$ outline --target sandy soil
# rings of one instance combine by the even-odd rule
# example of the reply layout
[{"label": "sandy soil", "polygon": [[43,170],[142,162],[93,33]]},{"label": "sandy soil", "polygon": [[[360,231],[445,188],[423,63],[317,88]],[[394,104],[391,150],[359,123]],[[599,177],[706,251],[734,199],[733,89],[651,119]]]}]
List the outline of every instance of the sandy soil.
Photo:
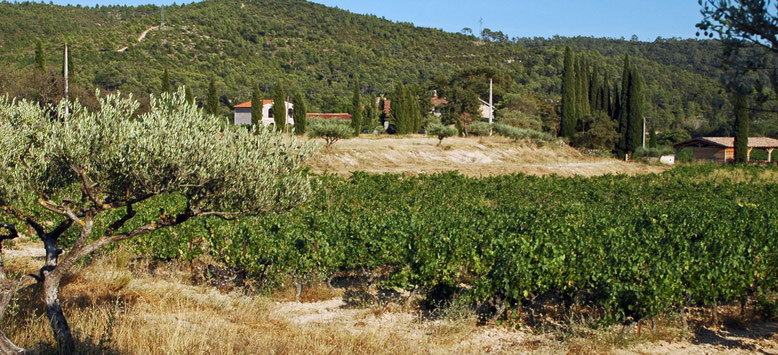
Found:
[{"label": "sandy soil", "polygon": [[538,147],[532,144],[516,143],[502,137],[464,138],[446,138],[439,147],[437,139],[418,135],[405,137],[363,135],[357,138],[337,142],[330,148],[321,148],[315,155],[311,164],[316,172],[329,172],[346,176],[355,171],[365,171],[371,173],[432,173],[457,170],[466,175],[475,177],[505,174],[520,173],[535,175],[549,175],[554,174],[564,176],[580,175],[587,176],[596,176],[608,174],[634,174],[657,173],[667,170],[667,167],[635,163],[629,163],[613,159],[589,157],[567,146],[556,146]]}]

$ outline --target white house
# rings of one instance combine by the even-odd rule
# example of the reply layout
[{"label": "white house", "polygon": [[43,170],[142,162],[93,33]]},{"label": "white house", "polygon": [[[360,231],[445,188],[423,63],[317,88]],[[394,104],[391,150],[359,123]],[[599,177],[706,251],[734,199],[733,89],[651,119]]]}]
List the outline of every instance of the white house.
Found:
[{"label": "white house", "polygon": [[490,110],[493,115],[495,109],[491,108],[491,111],[489,103],[479,98],[480,106],[479,110],[481,115],[481,118],[486,119],[490,117]]},{"label": "white house", "polygon": [[[251,100],[234,106],[235,113],[234,114],[234,124],[239,125],[251,125],[251,115],[252,109]],[[273,108],[274,100],[263,100],[262,113],[262,124],[266,126],[275,124]],[[292,116],[293,112],[293,104],[289,102],[285,102],[286,112],[286,125],[294,125],[294,121]]]}]

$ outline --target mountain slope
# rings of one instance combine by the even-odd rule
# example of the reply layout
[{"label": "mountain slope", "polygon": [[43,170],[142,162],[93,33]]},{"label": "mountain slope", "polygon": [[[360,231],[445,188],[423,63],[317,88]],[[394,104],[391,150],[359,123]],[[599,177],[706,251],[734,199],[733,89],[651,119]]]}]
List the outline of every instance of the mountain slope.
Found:
[{"label": "mountain slope", "polygon": [[[565,44],[585,54],[615,81],[620,77],[623,54],[631,53],[647,80],[648,114],[661,130],[704,118],[706,128],[715,129],[727,118],[726,99],[717,80],[717,70],[712,62],[719,50],[715,41],[664,40],[653,43],[586,38],[523,39],[508,43],[482,42],[473,37],[389,21],[373,16],[360,15],[299,0],[208,0],[187,5],[164,7],[166,27],[150,30],[142,41],[137,41],[141,33],[160,23],[160,8],[154,6],[124,7],[117,6],[93,8],[56,6],[34,3],[0,3],[0,61],[5,69],[0,69],[0,76],[13,77],[32,70],[36,37],[43,41],[49,65],[55,70],[61,66],[61,43],[71,42],[76,85],[90,91],[92,87],[143,94],[160,91],[161,72],[167,67],[174,86],[184,84],[192,86],[197,97],[204,97],[210,76],[217,78],[223,113],[228,114],[230,104],[248,100],[251,86],[256,82],[267,94],[279,79],[304,90],[313,110],[340,111],[348,107],[351,83],[358,76],[364,94],[390,93],[398,81],[433,89],[435,82],[445,81],[460,70],[476,67],[493,67],[510,77],[501,91],[529,93],[537,99],[553,103],[558,101],[561,82],[562,54]],[[13,93],[13,85],[5,84],[0,90]]]}]

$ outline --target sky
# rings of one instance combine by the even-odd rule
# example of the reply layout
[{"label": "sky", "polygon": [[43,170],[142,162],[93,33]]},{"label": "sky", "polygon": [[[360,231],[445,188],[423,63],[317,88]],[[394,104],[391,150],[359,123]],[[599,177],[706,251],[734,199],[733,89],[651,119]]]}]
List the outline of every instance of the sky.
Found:
[{"label": "sky", "polygon": [[[437,28],[451,32],[458,32],[467,26],[477,33],[480,27],[479,20],[483,18],[483,27],[502,32],[512,37],[592,36],[630,39],[633,34],[643,41],[652,41],[658,37],[695,38],[695,25],[701,18],[697,0],[479,0],[313,0],[313,2],[348,10],[355,13],[370,14],[396,21],[411,22],[418,26]],[[71,0],[54,0],[56,4],[79,4],[87,6],[115,4],[136,5],[151,3],[161,5],[176,2],[167,0],[99,1]],[[193,2],[178,0],[178,4]]]}]

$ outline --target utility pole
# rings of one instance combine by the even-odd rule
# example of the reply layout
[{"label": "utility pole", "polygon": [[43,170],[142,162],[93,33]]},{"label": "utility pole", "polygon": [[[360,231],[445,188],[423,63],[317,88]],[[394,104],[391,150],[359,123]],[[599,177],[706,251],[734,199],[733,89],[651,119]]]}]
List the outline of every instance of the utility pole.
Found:
[{"label": "utility pole", "polygon": [[160,28],[164,28],[165,26],[164,8],[164,7],[165,6],[161,7],[161,23]]},{"label": "utility pole", "polygon": [[644,115],[643,119],[643,123],[642,138],[642,145],[644,151],[646,148],[646,138],[645,140],[646,134],[646,119]]},{"label": "utility pole", "polygon": [[65,107],[65,116],[69,115],[69,76],[68,49],[67,43],[65,43],[64,48],[64,68],[63,72],[64,76],[64,96],[66,104]]}]

